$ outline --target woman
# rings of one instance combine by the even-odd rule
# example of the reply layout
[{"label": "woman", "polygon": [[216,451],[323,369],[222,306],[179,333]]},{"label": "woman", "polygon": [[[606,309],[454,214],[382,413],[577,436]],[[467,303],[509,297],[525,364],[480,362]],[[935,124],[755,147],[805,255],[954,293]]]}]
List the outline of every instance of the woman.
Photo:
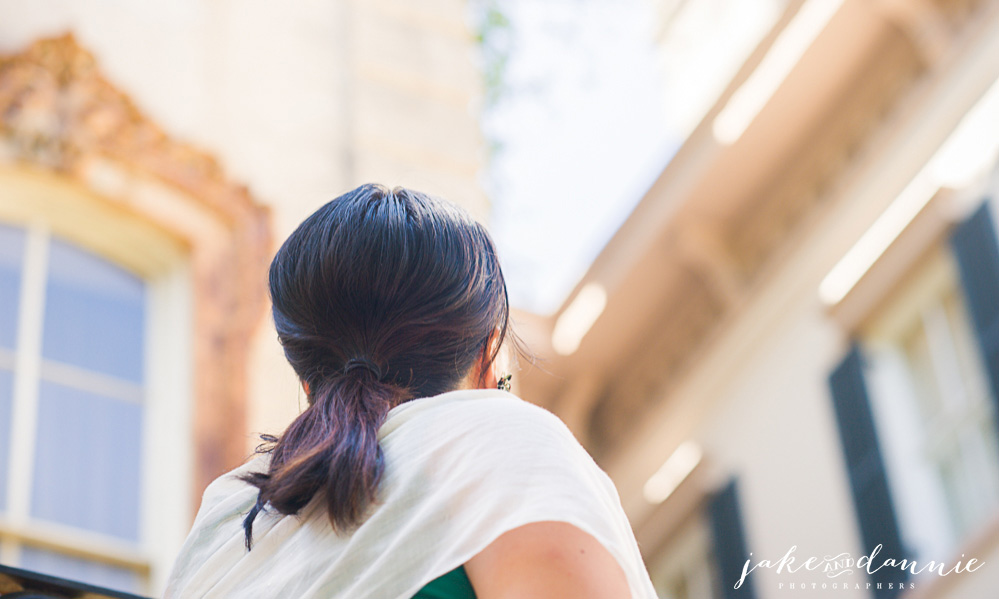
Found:
[{"label": "woman", "polygon": [[256,458],[211,484],[168,583],[167,598],[446,598],[656,597],[612,483],[555,416],[510,394],[498,363],[510,323],[506,287],[493,244],[484,228],[456,206],[411,190],[365,185],[328,203],[304,221],[279,250],[272,263],[269,278],[275,324],[285,355],[300,378],[310,405],[279,438],[267,437]]}]

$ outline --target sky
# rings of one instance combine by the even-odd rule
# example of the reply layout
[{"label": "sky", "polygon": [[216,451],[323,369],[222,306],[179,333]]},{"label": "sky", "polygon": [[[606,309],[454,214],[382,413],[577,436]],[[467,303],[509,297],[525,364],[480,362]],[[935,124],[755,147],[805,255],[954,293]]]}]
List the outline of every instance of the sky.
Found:
[{"label": "sky", "polygon": [[487,109],[482,123],[487,138],[496,146],[485,185],[494,203],[490,226],[499,248],[513,306],[542,314],[555,312],[600,252],[785,7],[788,0],[505,0],[496,3],[510,23],[502,39],[509,55],[500,85],[503,93]]},{"label": "sky", "polygon": [[621,0],[617,2],[568,0],[516,0],[502,3],[510,25],[510,56],[502,84],[507,91],[487,114],[484,125],[487,137],[500,146],[494,154],[488,185],[493,198],[492,229],[500,250],[513,305],[539,313],[553,313],[665,164],[676,143],[666,139],[662,88],[657,77],[651,27],[651,5],[645,0]]}]

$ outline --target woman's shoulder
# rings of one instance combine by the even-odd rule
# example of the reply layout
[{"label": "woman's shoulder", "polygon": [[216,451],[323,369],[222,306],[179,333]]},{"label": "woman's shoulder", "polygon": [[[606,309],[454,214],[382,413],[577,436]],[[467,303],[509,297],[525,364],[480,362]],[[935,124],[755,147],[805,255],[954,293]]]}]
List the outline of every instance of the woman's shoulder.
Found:
[{"label": "woman's shoulder", "polygon": [[467,396],[458,396],[452,401],[445,404],[447,409],[453,410],[463,416],[473,418],[487,418],[499,423],[512,423],[567,430],[564,424],[555,414],[512,393],[498,390],[474,390],[474,392],[464,391]]},{"label": "woman's shoulder", "polygon": [[561,422],[556,416],[546,409],[530,402],[510,392],[492,389],[463,389],[443,393],[439,395],[411,400],[394,408],[389,414],[389,421],[395,417],[408,418],[433,413],[437,416],[446,413],[459,414],[466,417],[489,416],[496,418],[509,419],[538,420],[557,427]]},{"label": "woman's shoulder", "polygon": [[477,389],[453,391],[432,397],[414,400],[392,410],[382,430],[383,437],[403,428],[424,430],[431,429],[441,434],[456,436],[469,434],[510,439],[551,438],[575,443],[575,439],[565,424],[553,413],[506,391]]},{"label": "woman's shoulder", "polygon": [[254,454],[246,462],[213,480],[205,489],[202,495],[202,500],[195,521],[196,525],[203,520],[222,517],[231,518],[234,514],[245,513],[256,499],[256,488],[243,481],[243,476],[251,472],[267,472],[270,458],[270,454]]},{"label": "woman's shoulder", "polygon": [[387,424],[391,428],[381,441],[392,468],[410,468],[439,473],[449,479],[459,472],[470,484],[485,478],[496,481],[506,481],[508,488],[535,487],[555,480],[565,489],[577,489],[581,485],[595,484],[603,487],[609,484],[605,474],[557,416],[508,392],[487,390],[457,392],[416,401],[407,414],[392,414]]}]

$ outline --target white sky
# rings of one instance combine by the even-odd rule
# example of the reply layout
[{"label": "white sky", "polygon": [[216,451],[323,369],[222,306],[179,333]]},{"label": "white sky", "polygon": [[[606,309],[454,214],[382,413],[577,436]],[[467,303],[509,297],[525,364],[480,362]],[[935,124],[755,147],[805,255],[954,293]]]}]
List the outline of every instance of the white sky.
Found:
[{"label": "white sky", "polygon": [[664,110],[651,39],[651,10],[646,0],[592,1],[566,0],[516,0],[502,3],[506,16],[510,19],[514,36],[506,80],[512,91],[499,102],[486,120],[486,132],[502,144],[492,166],[494,208],[491,223],[502,256],[513,305],[546,314],[556,309],[665,164],[669,146],[665,137]]},{"label": "white sky", "polygon": [[539,313],[555,311],[712,103],[783,9],[787,0],[508,0],[498,3],[512,24],[511,54],[504,82],[510,91],[487,114],[483,124],[487,135],[503,146],[493,159],[490,176],[493,211],[490,227],[499,246],[513,305]]}]

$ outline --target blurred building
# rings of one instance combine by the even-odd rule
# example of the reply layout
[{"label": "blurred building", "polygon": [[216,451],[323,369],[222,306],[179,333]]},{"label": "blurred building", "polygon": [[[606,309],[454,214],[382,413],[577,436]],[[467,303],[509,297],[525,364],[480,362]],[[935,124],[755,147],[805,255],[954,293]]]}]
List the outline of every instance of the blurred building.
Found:
[{"label": "blurred building", "polygon": [[[521,374],[522,393],[560,414],[615,480],[661,596],[676,599],[800,596],[950,598],[995,597],[999,575],[999,448],[996,429],[999,397],[999,187],[999,3],[994,0],[772,1],[781,10],[732,70],[724,60],[713,62],[726,78],[699,112],[686,141],[559,311],[550,318],[521,314],[523,334],[545,360]],[[876,566],[887,557],[955,565],[973,558],[986,564],[974,573],[914,575],[888,567],[871,576],[842,559],[870,554],[879,544]],[[662,2],[664,48],[699,45],[673,28],[697,9],[720,18],[738,2]],[[745,560],[777,562],[793,548],[797,573],[760,567],[736,590]],[[799,569],[812,556],[834,559],[834,571]],[[745,43],[737,24],[716,43]],[[666,61],[665,68],[682,68],[682,54]]]},{"label": "blurred building", "polygon": [[[697,95],[677,90],[667,107],[686,141],[556,315],[517,314],[521,333],[542,360],[517,376],[522,395],[559,413],[615,480],[660,593],[671,598],[818,596],[894,597],[904,581],[904,597],[976,599],[995,595],[999,554],[999,277],[997,148],[999,132],[999,0],[661,0],[663,70],[699,80]],[[304,401],[267,322],[264,274],[269,254],[302,218],[336,193],[368,180],[413,186],[460,201],[482,218],[488,204],[477,182],[484,152],[475,109],[481,92],[464,2],[358,1],[279,3],[183,0],[163,4],[0,0],[0,562],[144,593],[158,593],[205,483],[245,458],[260,432],[278,432]],[[947,563],[974,557],[987,565],[974,573],[909,576],[888,568],[876,576],[759,568],[734,590],[745,560],[818,557],[867,554],[879,543],[885,556]]]},{"label": "blurred building", "polygon": [[481,218],[489,207],[478,182],[485,152],[477,115],[481,84],[464,1],[412,2],[395,0],[282,3],[184,0],[163,3],[0,0],[0,562],[139,593],[158,594],[207,482],[246,459],[260,432],[279,433],[305,402],[266,315],[266,265],[277,244],[316,207],[364,181],[413,186],[460,202]]}]

